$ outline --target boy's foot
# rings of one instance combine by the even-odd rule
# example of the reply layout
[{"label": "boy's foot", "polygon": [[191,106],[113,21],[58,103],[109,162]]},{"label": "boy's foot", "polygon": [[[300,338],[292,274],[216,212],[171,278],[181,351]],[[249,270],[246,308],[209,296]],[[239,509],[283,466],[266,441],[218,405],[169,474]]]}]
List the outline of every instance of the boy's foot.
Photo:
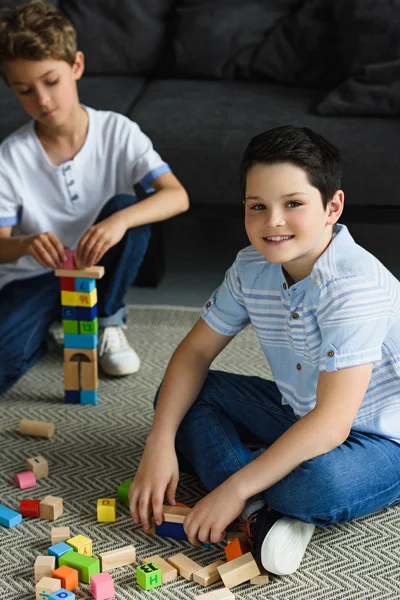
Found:
[{"label": "boy's foot", "polygon": [[247,538],[251,546],[256,561],[260,564],[270,573],[278,575],[288,575],[294,573],[299,566],[315,529],[314,525],[289,517],[270,509],[264,508],[250,516],[246,523]]},{"label": "boy's foot", "polygon": [[140,359],[129,343],[123,331],[126,326],[110,326],[99,330],[99,342],[98,349],[99,363],[102,369],[107,375],[118,376],[123,376],[135,373],[140,369]]}]

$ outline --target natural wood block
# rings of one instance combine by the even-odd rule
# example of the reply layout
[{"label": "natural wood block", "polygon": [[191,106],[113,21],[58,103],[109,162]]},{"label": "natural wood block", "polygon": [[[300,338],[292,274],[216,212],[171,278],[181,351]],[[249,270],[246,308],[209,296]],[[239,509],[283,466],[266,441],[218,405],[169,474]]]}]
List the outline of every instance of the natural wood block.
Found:
[{"label": "natural wood block", "polygon": [[79,583],[78,571],[66,565],[62,566],[53,571],[52,576],[54,578],[59,579],[61,583],[61,587],[69,591],[71,591],[78,587]]},{"label": "natural wood block", "polygon": [[156,528],[155,521],[153,517],[150,517],[150,521],[149,519],[150,525],[149,529],[145,530],[144,531],[145,534],[150,535],[154,535],[156,530]]},{"label": "natural wood block", "polygon": [[192,600],[231,600],[235,598],[233,594],[230,590],[226,588],[221,589],[217,590],[204,594],[196,595]]},{"label": "natural wood block", "polygon": [[63,502],[62,498],[52,496],[48,495],[40,503],[40,518],[53,521],[57,519],[63,512]]},{"label": "natural wood block", "polygon": [[165,505],[163,507],[163,520],[167,522],[178,523],[183,524],[184,520],[187,515],[191,510],[190,508]]},{"label": "natural wood block", "polygon": [[52,574],[56,567],[56,556],[38,556],[35,561],[34,566],[34,577],[36,582],[40,581],[44,577],[51,577]]},{"label": "natural wood block", "polygon": [[71,538],[70,531],[70,527],[52,527],[51,530],[51,539],[52,545],[56,544],[60,542],[65,542],[69,539]]},{"label": "natural wood block", "polygon": [[93,266],[88,268],[78,269],[57,269],[54,274],[58,277],[78,278],[101,279],[104,275],[104,266]]},{"label": "natural wood block", "polygon": [[203,586],[206,587],[212,584],[221,579],[221,577],[218,571],[217,567],[225,563],[222,560],[218,560],[201,569],[193,574],[193,580]]},{"label": "natural wood block", "polygon": [[74,390],[76,391],[80,389],[79,362],[71,361],[69,362],[63,362],[64,380],[64,390]]},{"label": "natural wood block", "polygon": [[97,502],[97,522],[114,522],[116,519],[116,498],[100,498]]},{"label": "natural wood block", "polygon": [[261,574],[257,576],[250,579],[250,584],[258,585],[267,584],[269,583],[269,576],[267,571],[262,567],[260,570]]},{"label": "natural wood block", "polygon": [[59,579],[55,579],[48,577],[42,577],[36,586],[36,600],[42,600],[58,590],[61,589],[61,583]]},{"label": "natural wood block", "polygon": [[79,362],[86,358],[88,362],[93,362],[97,361],[97,349],[70,348],[64,348],[64,363],[72,361]]},{"label": "natural wood block", "polygon": [[248,543],[244,539],[236,538],[228,543],[225,548],[225,553],[227,561],[230,561],[249,552],[250,550]]},{"label": "natural wood block", "polygon": [[231,588],[243,583],[260,574],[260,571],[255,561],[250,552],[218,567],[218,570],[221,576],[222,581],[227,588]]},{"label": "natural wood block", "polygon": [[82,535],[78,535],[66,540],[66,543],[72,547],[77,553],[83,554],[87,556],[92,556],[92,540],[87,537]]},{"label": "natural wood block", "polygon": [[179,553],[169,558],[167,558],[167,562],[173,566],[177,569],[179,574],[183,577],[190,581],[193,580],[193,573],[201,569],[203,567],[182,553]]},{"label": "natural wood block", "polygon": [[150,562],[152,563],[160,569],[162,573],[162,583],[164,584],[168,582],[177,578],[178,572],[176,568],[171,565],[165,560],[157,555],[156,555],[142,559],[142,564],[146,564]]},{"label": "natural wood block", "polygon": [[35,475],[37,480],[44,478],[48,478],[48,462],[43,456],[39,455],[34,457],[28,458],[26,461],[26,469],[32,471]]},{"label": "natural wood block", "polygon": [[21,419],[19,426],[19,433],[25,435],[29,435],[41,437],[50,438],[54,435],[55,425],[53,422],[39,421],[35,420]]},{"label": "natural wood block", "polygon": [[81,373],[80,381],[82,390],[93,390],[98,389],[98,367],[97,360],[93,362],[80,362],[80,375]]},{"label": "natural wood block", "polygon": [[98,554],[101,564],[101,571],[103,572],[111,570],[115,568],[127,565],[134,564],[136,561],[136,550],[133,545],[128,545],[120,548],[100,553]]}]

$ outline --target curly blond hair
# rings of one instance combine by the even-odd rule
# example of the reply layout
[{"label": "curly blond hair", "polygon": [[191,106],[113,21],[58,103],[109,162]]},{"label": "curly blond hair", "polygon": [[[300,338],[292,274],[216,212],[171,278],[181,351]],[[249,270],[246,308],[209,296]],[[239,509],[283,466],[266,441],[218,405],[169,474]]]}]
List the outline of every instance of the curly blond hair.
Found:
[{"label": "curly blond hair", "polygon": [[4,77],[4,67],[6,62],[18,59],[37,60],[50,59],[63,60],[72,65],[75,61],[77,49],[77,36],[76,31],[72,24],[59,9],[43,0],[33,0],[22,5],[0,11],[0,74]]}]

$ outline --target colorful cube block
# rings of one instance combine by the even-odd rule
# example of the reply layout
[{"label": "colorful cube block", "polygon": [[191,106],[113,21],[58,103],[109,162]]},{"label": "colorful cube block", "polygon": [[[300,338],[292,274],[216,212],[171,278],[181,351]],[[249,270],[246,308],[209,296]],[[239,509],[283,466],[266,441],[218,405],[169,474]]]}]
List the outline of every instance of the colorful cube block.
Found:
[{"label": "colorful cube block", "polygon": [[80,404],[80,391],[78,390],[65,390],[65,402],[71,404]]},{"label": "colorful cube block", "polygon": [[40,503],[40,518],[50,520],[56,520],[63,512],[63,502],[62,498],[52,496],[48,495]]},{"label": "colorful cube block", "polygon": [[96,317],[98,313],[97,304],[96,305],[88,308],[88,307],[77,306],[76,309],[76,318],[80,321],[91,321]]},{"label": "colorful cube block", "polygon": [[[94,288],[91,292],[87,293],[88,292],[75,292],[76,297],[75,302],[75,306],[88,307],[92,307],[97,304],[98,299],[97,296],[97,288]],[[69,292],[64,292],[67,293]],[[70,304],[72,303],[67,303]]]},{"label": "colorful cube block", "polygon": [[19,511],[22,515],[24,517],[38,518],[40,515],[40,500],[33,500],[25,499],[20,501]]},{"label": "colorful cube block", "polygon": [[100,498],[97,502],[97,522],[114,522],[116,519],[116,498]]},{"label": "colorful cube block", "polygon": [[67,306],[65,305],[61,307],[62,317],[63,320],[77,320],[77,308],[73,306]]},{"label": "colorful cube block", "polygon": [[113,580],[109,573],[106,572],[91,576],[90,581],[90,590],[95,600],[106,600],[114,598],[115,593]]},{"label": "colorful cube block", "polygon": [[81,390],[80,393],[80,403],[86,405],[96,405],[97,403],[97,390]]},{"label": "colorful cube block", "polygon": [[61,588],[61,589],[48,596],[48,600],[75,600],[76,598],[75,594],[72,592],[66,589]]},{"label": "colorful cube block", "polygon": [[14,476],[14,480],[20,489],[26,489],[31,488],[36,486],[36,478],[35,474],[31,471],[26,471],[24,472],[18,473]]},{"label": "colorful cube block", "polygon": [[66,277],[60,277],[60,287],[62,291],[75,291],[75,283],[74,278]]},{"label": "colorful cube block", "polygon": [[61,304],[64,306],[73,306],[71,307],[77,306],[77,300],[78,300],[76,292],[69,291],[65,291],[61,290]]},{"label": "colorful cube block", "polygon": [[76,588],[79,584],[78,571],[66,565],[63,565],[52,572],[52,577],[60,580],[62,588],[70,591]]},{"label": "colorful cube block", "polygon": [[78,574],[79,580],[85,583],[90,583],[90,576],[100,573],[100,562],[98,558],[86,556],[73,551],[71,551],[62,555],[59,559],[59,567],[66,565],[77,570]]},{"label": "colorful cube block", "polygon": [[75,262],[74,258],[75,254],[75,251],[68,248],[66,248],[65,251],[66,257],[66,261],[64,261],[61,268],[64,270],[74,270],[75,268]]},{"label": "colorful cube block", "polygon": [[64,542],[60,542],[58,543],[53,545],[48,548],[48,555],[51,556],[55,556],[56,560],[56,567],[60,566],[59,565],[59,560],[61,556],[68,552],[72,552],[73,551],[71,547],[71,546]]},{"label": "colorful cube block", "polygon": [[78,535],[67,540],[67,544],[72,547],[75,551],[81,554],[88,556],[92,556],[92,540],[82,535]]},{"label": "colorful cube block", "polygon": [[34,472],[37,480],[48,477],[48,461],[44,457],[39,455],[40,456],[31,457],[26,460],[26,469]]},{"label": "colorful cube block", "polygon": [[128,479],[118,486],[117,490],[118,494],[118,498],[121,503],[125,505],[129,505],[129,499],[128,492],[133,480],[132,479]]},{"label": "colorful cube block", "polygon": [[150,562],[150,563],[140,565],[136,567],[136,571],[137,583],[145,590],[149,590],[162,585],[162,571],[157,566]]},{"label": "colorful cube block", "polygon": [[22,522],[22,515],[19,513],[0,504],[0,525],[9,528],[15,527],[17,525]]},{"label": "colorful cube block", "polygon": [[77,320],[63,319],[63,328],[64,334],[78,334],[79,332],[79,325]]},{"label": "colorful cube block", "polygon": [[97,317],[91,321],[79,321],[79,333],[82,334],[93,334],[98,332],[98,321]]},{"label": "colorful cube block", "polygon": [[85,349],[93,349],[97,347],[98,343],[98,333],[94,334],[89,334],[85,335],[75,334],[64,334],[64,348]]},{"label": "colorful cube block", "polygon": [[85,278],[81,278],[77,277],[76,279],[75,277],[75,287],[74,289],[78,292],[85,292],[90,293],[96,287],[96,283],[95,279]]},{"label": "colorful cube block", "polygon": [[163,537],[169,537],[173,539],[188,541],[188,539],[183,527],[183,524],[177,523],[173,523],[164,521],[161,525],[155,525],[155,533]]}]

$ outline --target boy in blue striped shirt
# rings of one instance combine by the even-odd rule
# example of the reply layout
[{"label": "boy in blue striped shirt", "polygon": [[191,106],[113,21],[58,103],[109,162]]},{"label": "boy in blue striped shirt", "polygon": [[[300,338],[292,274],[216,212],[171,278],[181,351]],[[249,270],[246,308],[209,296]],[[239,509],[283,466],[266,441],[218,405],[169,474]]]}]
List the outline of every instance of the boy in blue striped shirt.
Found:
[{"label": "boy in blue striped shirt", "polygon": [[[205,305],[203,316],[174,353],[159,392],[153,425],[130,492],[130,503],[133,519],[147,527],[151,509],[157,522],[161,523],[164,494],[173,505],[179,476],[177,452],[196,472],[210,493],[198,503],[185,519],[184,528],[191,540],[221,542],[229,524],[239,517],[245,524],[255,557],[271,574],[291,574],[298,568],[316,526],[324,527],[354,519],[400,502],[400,283],[375,257],[355,243],[346,226],[337,223],[343,211],[344,195],[341,189],[342,165],[338,149],[310,129],[285,126],[263,133],[252,139],[244,154],[241,167],[241,183],[245,201],[245,226],[251,245],[240,252],[224,280]],[[243,328],[253,324],[275,380],[208,370],[213,360]],[[252,453],[245,441],[259,444],[261,449]]]}]

